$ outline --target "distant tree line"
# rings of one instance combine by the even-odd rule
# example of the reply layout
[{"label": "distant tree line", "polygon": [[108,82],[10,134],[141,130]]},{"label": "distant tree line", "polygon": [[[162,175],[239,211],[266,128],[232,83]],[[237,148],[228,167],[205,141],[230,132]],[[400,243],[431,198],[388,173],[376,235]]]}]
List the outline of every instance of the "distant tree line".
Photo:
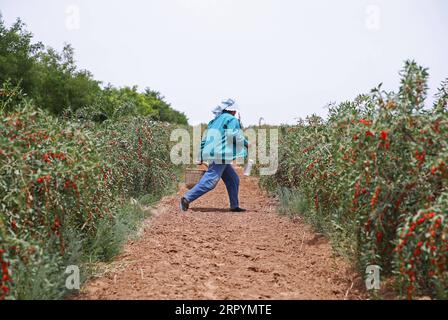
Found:
[{"label": "distant tree line", "polygon": [[149,117],[157,120],[181,124],[189,124],[186,115],[173,109],[160,93],[147,88],[143,92],[139,92],[137,86],[117,88],[109,84],[103,88],[100,82],[94,79],[91,72],[77,68],[74,58],[74,49],[69,44],[65,45],[61,53],[40,43],[33,43],[33,34],[26,30],[24,23],[19,19],[9,28],[5,25],[0,12],[0,88],[7,84],[11,86],[19,86],[27,96],[33,99],[39,107],[59,116],[68,112],[73,113],[85,110],[94,115],[97,121],[102,121],[107,119],[116,120],[123,117],[142,116]]}]

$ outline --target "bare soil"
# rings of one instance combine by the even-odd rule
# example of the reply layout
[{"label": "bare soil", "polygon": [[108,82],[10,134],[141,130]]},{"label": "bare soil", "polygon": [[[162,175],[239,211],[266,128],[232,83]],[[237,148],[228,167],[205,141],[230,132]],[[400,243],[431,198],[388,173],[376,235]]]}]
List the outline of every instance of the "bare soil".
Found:
[{"label": "bare soil", "polygon": [[182,186],[177,195],[164,198],[153,211],[154,215],[143,223],[141,234],[139,238],[126,244],[122,253],[112,263],[107,265],[104,273],[85,284],[76,299],[365,299],[361,279],[343,258],[335,256],[326,238],[316,233],[299,219],[291,219],[276,212],[276,203],[259,189],[257,179],[253,177],[243,177],[238,170],[241,177],[240,194],[241,206],[249,210],[244,214],[228,212],[228,199],[224,184],[220,182],[216,189],[194,202],[186,214],[179,211],[179,198],[187,190]]}]

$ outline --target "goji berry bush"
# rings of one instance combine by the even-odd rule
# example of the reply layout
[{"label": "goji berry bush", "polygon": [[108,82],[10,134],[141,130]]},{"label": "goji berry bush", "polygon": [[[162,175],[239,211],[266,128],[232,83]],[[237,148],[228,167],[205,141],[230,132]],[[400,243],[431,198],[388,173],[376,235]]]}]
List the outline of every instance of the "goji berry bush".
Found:
[{"label": "goji berry bush", "polygon": [[448,82],[442,83],[433,106],[426,108],[428,70],[408,60],[401,74],[401,84],[398,92],[387,92],[378,87],[369,94],[361,95],[353,101],[330,106],[327,120],[313,115],[293,126],[281,127],[282,143],[279,147],[279,169],[275,175],[261,178],[261,184],[269,190],[278,191],[286,204],[299,203],[295,208],[318,228],[327,233],[337,249],[352,258],[363,275],[368,265],[380,265],[383,275],[391,275],[396,281],[400,292],[404,297],[412,298],[419,294],[425,294],[440,298],[448,298],[448,223],[448,172],[447,168],[448,154]]},{"label": "goji berry bush", "polygon": [[[69,265],[110,259],[117,252],[126,235],[121,233],[124,225],[136,227],[135,219],[145,217],[142,212],[128,206],[130,198],[150,197],[154,200],[164,194],[176,180],[175,169],[169,160],[169,125],[137,118],[115,123],[94,124],[90,122],[58,119],[35,107],[32,102],[22,97],[13,101],[8,97],[21,95],[17,88],[5,87],[2,92],[9,92],[0,99],[0,110],[13,110],[1,113],[0,126],[0,267],[0,299],[47,298],[59,298],[66,294],[64,269]],[[13,102],[14,106],[3,107]]]},{"label": "goji berry bush", "polygon": [[173,126],[167,123],[156,122],[150,119],[138,118],[132,118],[109,124],[105,124],[98,128],[95,134],[96,140],[100,141],[105,147],[104,154],[110,167],[104,173],[104,178],[111,181],[123,197],[138,197],[149,194],[160,196],[171,186],[173,181],[177,180],[176,173],[177,169],[172,163],[170,159],[170,134]]}]

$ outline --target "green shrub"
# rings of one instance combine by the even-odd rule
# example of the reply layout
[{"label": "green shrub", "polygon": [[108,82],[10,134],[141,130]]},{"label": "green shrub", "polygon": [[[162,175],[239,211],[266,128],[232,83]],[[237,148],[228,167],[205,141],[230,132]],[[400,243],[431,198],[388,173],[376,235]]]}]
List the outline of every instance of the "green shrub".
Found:
[{"label": "green shrub", "polygon": [[[415,252],[418,241],[408,241],[403,246],[401,255],[396,253],[403,229],[424,212],[435,211],[443,226],[448,214],[448,207],[444,197],[447,191],[448,173],[446,166],[448,158],[448,142],[447,83],[442,84],[437,100],[431,109],[424,108],[427,88],[427,70],[412,62],[406,62],[399,93],[381,91],[381,86],[368,95],[361,95],[354,101],[330,106],[328,120],[313,116],[295,126],[282,127],[282,141],[279,152],[279,168],[275,175],[261,178],[261,184],[270,190],[286,187],[299,193],[305,216],[314,216],[314,224],[329,234],[334,244],[345,246],[345,252],[355,261],[362,274],[368,265],[376,264],[381,266],[383,274],[395,274],[399,284],[408,297],[420,292],[428,292],[438,297],[446,295],[446,280],[447,272],[444,267],[431,273],[421,271],[429,268],[429,258],[415,259],[408,254]],[[434,238],[426,229],[416,228],[411,239],[425,239],[439,248],[432,253],[437,261],[445,262],[448,248],[447,230],[441,227]],[[411,264],[420,271],[410,272]]]},{"label": "green shrub", "polygon": [[[20,262],[23,268],[38,266],[38,273],[43,274],[58,265],[55,261],[65,254],[67,243],[66,233],[77,229],[82,237],[88,239],[94,237],[97,231],[97,221],[113,214],[116,204],[111,190],[102,176],[102,170],[106,165],[99,152],[101,148],[89,133],[70,123],[62,123],[41,111],[32,109],[28,104],[21,109],[7,114],[0,121],[0,155],[1,173],[0,192],[2,211],[0,219],[0,242],[11,266],[11,271]],[[15,282],[7,281],[13,288]],[[12,271],[8,277],[14,278]]]},{"label": "green shrub", "polygon": [[112,178],[112,182],[120,192],[122,196],[137,198],[147,194],[156,195],[161,196],[172,184],[176,180],[175,167],[171,162],[170,157],[170,132],[173,127],[166,123],[155,122],[149,119],[137,118],[133,118],[117,122],[107,123],[103,125],[95,131],[96,139],[100,141],[104,146],[104,154],[109,164],[109,171],[104,173]]},{"label": "green shrub", "polygon": [[[5,106],[0,122],[0,196],[1,200],[0,231],[0,298],[17,299],[53,299],[60,298],[67,294],[64,271],[67,266],[74,264],[79,266],[97,261],[107,261],[117,254],[128,235],[136,231],[139,223],[147,215],[138,203],[129,204],[129,198],[144,196],[159,199],[176,181],[175,168],[169,160],[169,125],[138,118],[119,123],[109,123],[102,125],[92,123],[60,120],[34,107],[32,101],[25,99],[17,88],[4,87],[8,94],[0,100],[0,106]],[[9,96],[22,97],[17,100],[6,100]],[[89,276],[85,271],[83,278]]]}]

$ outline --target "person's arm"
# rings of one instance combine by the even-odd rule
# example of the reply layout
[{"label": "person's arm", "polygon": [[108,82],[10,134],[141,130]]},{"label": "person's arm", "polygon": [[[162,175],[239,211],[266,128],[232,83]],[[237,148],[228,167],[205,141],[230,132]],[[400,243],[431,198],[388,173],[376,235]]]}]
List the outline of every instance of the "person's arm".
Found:
[{"label": "person's arm", "polygon": [[234,118],[229,121],[227,128],[228,132],[228,134],[236,139],[237,144],[243,144],[246,149],[249,145],[248,141],[244,135],[243,131],[240,126],[240,123],[237,118]]}]

